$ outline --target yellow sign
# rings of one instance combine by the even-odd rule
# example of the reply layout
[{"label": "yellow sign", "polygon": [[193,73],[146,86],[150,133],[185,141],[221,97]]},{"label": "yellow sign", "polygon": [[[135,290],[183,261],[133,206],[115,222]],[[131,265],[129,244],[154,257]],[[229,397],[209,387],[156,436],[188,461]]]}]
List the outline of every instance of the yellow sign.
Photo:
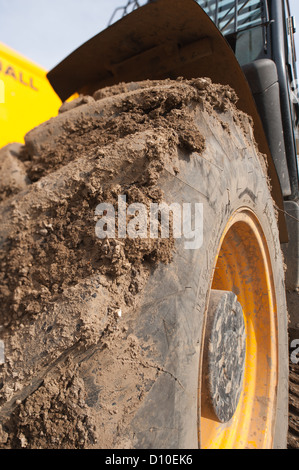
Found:
[{"label": "yellow sign", "polygon": [[5,88],[4,81],[0,79],[0,104],[6,103],[5,102]]},{"label": "yellow sign", "polygon": [[43,69],[6,46],[0,42],[0,148],[9,143],[17,142],[23,143],[25,134],[38,125],[54,116],[58,115],[58,110],[61,105],[61,101],[53,90],[46,77],[47,71]]}]

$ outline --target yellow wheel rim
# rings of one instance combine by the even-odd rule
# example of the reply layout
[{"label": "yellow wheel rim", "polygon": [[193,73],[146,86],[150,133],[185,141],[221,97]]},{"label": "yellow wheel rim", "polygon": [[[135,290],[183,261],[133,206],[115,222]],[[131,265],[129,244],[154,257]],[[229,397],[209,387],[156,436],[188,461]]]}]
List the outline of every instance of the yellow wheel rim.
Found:
[{"label": "yellow wheel rim", "polygon": [[212,282],[212,289],[231,291],[235,293],[243,309],[246,333],[246,355],[243,388],[236,412],[231,420],[224,424],[199,416],[199,437],[200,447],[208,449],[271,448],[273,441],[277,379],[277,313],[271,264],[265,237],[260,224],[255,215],[249,209],[241,209],[234,214],[228,223],[221,239],[215,265]]}]

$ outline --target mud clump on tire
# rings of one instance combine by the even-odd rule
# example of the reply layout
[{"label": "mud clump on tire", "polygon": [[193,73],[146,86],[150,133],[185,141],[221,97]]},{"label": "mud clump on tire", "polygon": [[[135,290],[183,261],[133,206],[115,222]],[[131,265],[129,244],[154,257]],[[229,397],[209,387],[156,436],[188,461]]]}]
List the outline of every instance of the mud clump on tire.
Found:
[{"label": "mud clump on tire", "polygon": [[[111,203],[117,212],[118,195],[126,195],[127,205],[137,202],[149,207],[151,203],[167,202],[167,195],[160,189],[160,180],[166,172],[180,181],[179,161],[183,154],[201,154],[205,148],[205,139],[191,119],[197,107],[210,114],[229,132],[221,115],[231,113],[239,127],[250,133],[250,119],[236,108],[237,97],[229,87],[212,84],[209,79],[184,80],[123,84],[96,92],[93,98],[79,100],[75,107],[65,106],[57,117],[43,124],[29,133],[18,156],[30,184],[17,194],[6,187],[0,209],[3,222],[1,229],[0,313],[1,337],[5,345],[5,363],[1,365],[0,416],[0,448],[79,448],[116,446],[133,412],[137,410],[161,369],[147,359],[146,351],[152,344],[140,346],[127,325],[137,309],[150,273],[161,263],[170,263],[175,249],[174,237],[166,238],[97,238],[95,228],[97,220],[95,209],[99,203]],[[101,417],[100,427],[93,413],[94,396],[89,389],[93,387],[84,371],[84,357],[101,353],[102,369],[98,379],[102,400],[97,411]],[[106,405],[115,392],[109,385],[117,375],[119,368],[126,371],[127,383],[121,400],[113,405]]]},{"label": "mud clump on tire", "polygon": [[84,383],[79,377],[73,364],[67,363],[63,366],[71,365],[70,370],[66,367],[53,371],[44,381],[41,387],[26,399],[23,403],[19,403],[6,424],[7,444],[10,448],[24,448],[33,447],[50,449],[59,447],[83,449],[85,444],[94,441],[94,425],[84,398]]}]

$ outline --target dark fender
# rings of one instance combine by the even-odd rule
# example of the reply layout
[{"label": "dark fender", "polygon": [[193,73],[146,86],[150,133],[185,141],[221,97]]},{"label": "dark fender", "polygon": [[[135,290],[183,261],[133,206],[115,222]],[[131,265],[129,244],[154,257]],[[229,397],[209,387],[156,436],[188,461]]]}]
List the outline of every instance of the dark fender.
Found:
[{"label": "dark fender", "polygon": [[239,98],[238,107],[252,117],[254,125],[254,133],[260,152],[267,155],[269,176],[272,187],[272,196],[279,209],[279,225],[281,242],[287,242],[288,238],[285,218],[283,212],[283,199],[280,184],[264,130],[252,93],[244,74],[230,46],[214,24],[198,4],[193,0],[158,0],[136,10],[91,39],[76,50],[47,74],[49,81],[61,99],[65,100],[75,92],[92,94],[95,90],[121,82],[183,77],[189,79],[197,77],[210,77],[215,83],[228,84],[236,91]]}]

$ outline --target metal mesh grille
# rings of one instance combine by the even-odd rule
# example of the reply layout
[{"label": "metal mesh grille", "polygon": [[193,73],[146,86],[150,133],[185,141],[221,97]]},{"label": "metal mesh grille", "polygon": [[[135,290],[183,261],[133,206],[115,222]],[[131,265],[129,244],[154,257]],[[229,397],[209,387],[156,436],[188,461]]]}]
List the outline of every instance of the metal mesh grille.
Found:
[{"label": "metal mesh grille", "polygon": [[145,0],[128,0],[126,5],[121,7],[118,7],[114,12],[110,20],[108,25],[110,25],[116,21],[122,18],[136,9],[144,5],[144,4],[149,3]]},{"label": "metal mesh grille", "polygon": [[[215,23],[223,34],[227,35],[244,29],[251,28],[260,24],[263,22],[262,1],[260,0],[196,0],[197,2],[205,11]],[[141,0],[128,0],[126,5],[118,8],[114,12],[110,20],[109,25],[147,3],[151,1]]]},{"label": "metal mesh grille", "polygon": [[215,23],[223,34],[227,35],[242,29],[251,28],[262,23],[263,22],[262,3],[260,0],[197,0],[197,2],[206,12]]}]

